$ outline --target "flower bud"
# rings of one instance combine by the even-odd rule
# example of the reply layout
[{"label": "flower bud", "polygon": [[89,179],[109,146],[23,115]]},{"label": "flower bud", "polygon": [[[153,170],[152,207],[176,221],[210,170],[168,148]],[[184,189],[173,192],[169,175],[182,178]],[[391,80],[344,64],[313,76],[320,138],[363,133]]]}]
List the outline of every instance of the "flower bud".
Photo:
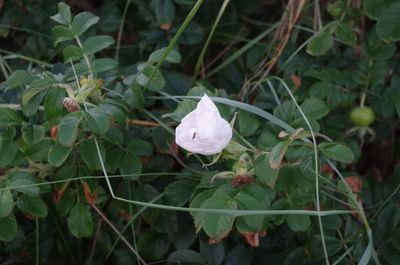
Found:
[{"label": "flower bud", "polygon": [[79,110],[80,110],[80,106],[78,102],[75,99],[67,97],[68,98],[64,98],[63,103],[64,107],[69,111],[67,112],[75,112]]}]

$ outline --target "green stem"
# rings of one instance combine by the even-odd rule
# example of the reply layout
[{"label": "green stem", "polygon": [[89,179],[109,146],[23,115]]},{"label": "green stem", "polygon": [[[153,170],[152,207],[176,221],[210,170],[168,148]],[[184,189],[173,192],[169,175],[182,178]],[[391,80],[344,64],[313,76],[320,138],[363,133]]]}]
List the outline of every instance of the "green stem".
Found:
[{"label": "green stem", "polygon": [[193,80],[196,80],[197,75],[199,74],[200,68],[203,65],[204,59],[205,54],[213,36],[217,26],[218,26],[220,20],[230,0],[224,0],[221,7],[215,22],[214,23],[209,35],[204,46],[203,47],[196,63],[195,69],[193,77]]},{"label": "green stem", "polygon": [[172,39],[166,49],[160,60],[157,64],[149,77],[149,79],[146,85],[143,90],[145,91],[150,83],[156,72],[158,71],[170,52],[171,52],[173,48],[182,34],[193,18],[204,1],[205,0],[197,0],[197,1],[183,22],[177,32]]},{"label": "green stem", "polygon": [[124,24],[126,17],[129,5],[130,5],[131,1],[132,0],[127,0],[125,5],[123,13],[120,24],[118,34],[116,48],[115,60],[118,60],[119,56],[120,45],[121,41]]},{"label": "green stem", "polygon": [[[90,63],[89,57],[84,53],[83,52],[83,46],[78,36],[74,36],[75,39],[79,47],[82,51],[83,55],[83,57],[88,68],[89,73],[89,77],[88,78],[90,81],[93,80],[93,72],[92,67]],[[71,63],[72,65],[72,62]]]}]

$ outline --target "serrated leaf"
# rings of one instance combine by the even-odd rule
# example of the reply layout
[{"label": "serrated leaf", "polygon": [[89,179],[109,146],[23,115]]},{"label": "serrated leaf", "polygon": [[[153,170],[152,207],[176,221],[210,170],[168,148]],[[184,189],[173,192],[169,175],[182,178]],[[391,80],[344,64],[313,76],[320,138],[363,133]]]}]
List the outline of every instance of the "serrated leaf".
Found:
[{"label": "serrated leaf", "polygon": [[57,136],[58,142],[62,145],[66,147],[72,146],[76,139],[78,132],[79,123],[81,122],[82,118],[81,112],[75,112],[69,114],[62,119],[59,124]]},{"label": "serrated leaf", "polygon": [[126,176],[127,179],[135,180],[139,179],[139,175],[131,176],[128,175],[132,174],[140,174],[142,171],[142,166],[141,161],[139,157],[130,153],[126,153],[120,161],[119,160],[118,167],[119,169],[121,174]]},{"label": "serrated leaf", "polygon": [[89,55],[93,54],[106,48],[114,44],[115,42],[113,38],[109,36],[105,35],[100,35],[98,36],[94,36],[87,39],[83,44],[83,50],[84,54]]},{"label": "serrated leaf", "polygon": [[35,185],[36,183],[35,179],[30,173],[22,172],[12,172],[14,173],[9,173],[7,176],[7,180],[8,186],[10,189],[14,189],[17,191],[25,194],[32,197],[38,196],[40,191],[39,186]]},{"label": "serrated leaf", "polygon": [[25,105],[22,105],[22,112],[23,112],[25,116],[31,116],[35,114],[39,109],[41,103],[47,92],[47,90],[45,89],[36,88],[30,90],[38,90],[36,94],[36,91],[35,94],[27,101]]},{"label": "serrated leaf", "polygon": [[3,141],[0,147],[0,154],[8,154],[6,155],[0,155],[0,167],[4,167],[8,165],[12,162],[15,157],[17,153],[17,144],[10,140],[8,141]]},{"label": "serrated leaf", "polygon": [[26,125],[21,128],[22,136],[25,142],[30,144],[33,145],[37,143],[43,139],[45,135],[45,129],[43,126],[37,125]]},{"label": "serrated leaf", "polygon": [[111,70],[116,69],[118,65],[118,62],[112,59],[108,58],[100,58],[102,59],[98,59],[94,60],[92,65],[94,73],[98,73]]},{"label": "serrated leaf", "polygon": [[74,36],[70,30],[70,29],[64,26],[59,25],[54,27],[53,26],[52,33],[53,31],[53,36],[55,40],[55,44],[69,40],[74,38]]},{"label": "serrated leaf", "polygon": [[183,249],[181,250],[177,250],[171,253],[168,257],[168,265],[183,264],[189,264],[189,263],[194,265],[197,264],[204,264],[204,261],[202,257],[198,252],[188,249]]},{"label": "serrated leaf", "polygon": [[86,206],[81,202],[79,202],[73,207],[67,220],[69,230],[71,231],[72,235],[73,235],[78,238],[89,237],[90,237],[93,231],[93,223],[91,214],[88,207]]},{"label": "serrated leaf", "polygon": [[330,159],[341,162],[350,163],[354,160],[354,154],[352,150],[348,147],[342,144],[324,142],[318,145],[320,152]]},{"label": "serrated leaf", "polygon": [[[143,87],[147,87],[149,90],[156,91],[160,91],[164,87],[166,82],[164,77],[160,71],[155,69],[155,67],[150,65],[146,65],[143,70],[139,73],[136,79],[137,83]],[[150,79],[151,76],[151,81]]]},{"label": "serrated leaf", "polygon": [[63,100],[64,100],[66,94],[64,89],[60,88],[50,88],[45,98],[44,103],[44,107],[46,112],[48,116],[49,119],[54,118],[60,115],[64,112]]},{"label": "serrated leaf", "polygon": [[269,158],[269,164],[272,169],[276,169],[280,168],[281,165],[285,154],[288,148],[288,142],[280,142],[274,147],[270,153]]},{"label": "serrated leaf", "polygon": [[60,144],[54,144],[50,149],[48,155],[48,161],[50,165],[57,167],[61,166],[66,160],[72,150],[72,147],[66,147]]},{"label": "serrated leaf", "polygon": [[133,154],[141,156],[151,156],[153,153],[153,147],[151,144],[144,140],[136,138],[137,139],[131,139],[127,147],[129,151]]},{"label": "serrated leaf", "polygon": [[[84,141],[80,146],[80,155],[85,164],[87,165],[89,169],[93,170],[97,170],[101,169],[101,164],[96,146],[94,140],[95,139],[91,139]],[[101,156],[102,156],[102,160],[105,161],[105,154],[106,156],[105,150],[101,142],[98,142]]]},{"label": "serrated leaf", "polygon": [[102,135],[106,133],[110,127],[109,116],[104,110],[98,107],[95,107],[88,110],[85,116],[86,120],[91,131],[96,134]]},{"label": "serrated leaf", "polygon": [[295,232],[306,231],[311,224],[310,217],[306,215],[289,215],[287,218],[287,223],[291,230]]},{"label": "serrated leaf", "polygon": [[34,80],[34,76],[30,73],[26,71],[22,70],[16,70],[8,77],[5,83],[6,91],[18,87],[23,87],[29,85]]},{"label": "serrated leaf", "polygon": [[13,110],[6,108],[0,108],[0,127],[6,127],[17,126],[21,124],[22,122],[22,120],[18,114]]},{"label": "serrated leaf", "polygon": [[71,21],[71,14],[70,7],[66,4],[63,2],[59,2],[57,6],[58,8],[59,13],[63,19],[65,23],[65,24],[69,24]]},{"label": "serrated leaf", "polygon": [[[14,202],[13,197],[10,190],[8,189],[6,190],[0,190],[0,218],[2,218],[8,216],[12,211],[14,206]],[[0,189],[6,188],[4,186],[0,186]]]},{"label": "serrated leaf", "polygon": [[[160,62],[163,56],[167,49],[168,48],[164,47],[151,53],[148,60],[148,63],[156,63]],[[166,55],[165,61],[176,64],[181,62],[181,58],[182,60],[180,53],[177,51],[172,49],[167,56]]]},{"label": "serrated leaf", "polygon": [[[222,214],[200,212],[195,215],[195,222],[197,226],[202,228],[206,234],[214,240],[218,241],[222,239],[228,235],[232,228],[235,217]],[[237,203],[233,200],[226,194],[221,192],[222,193],[216,193],[210,198],[206,200],[201,204],[200,208],[207,209],[222,209],[237,210]]]},{"label": "serrated leaf", "polygon": [[256,159],[255,164],[255,170],[257,178],[261,184],[271,186],[269,187],[274,188],[276,180],[278,176],[278,171],[272,169],[269,164],[269,154],[264,154],[266,155],[261,155]]},{"label": "serrated leaf", "polygon": [[383,11],[381,15],[378,18],[376,26],[376,31],[378,36],[382,39],[388,42],[391,41],[396,41],[400,40],[400,22],[399,18],[400,10],[400,2],[396,2],[396,3],[392,5]]},{"label": "serrated leaf", "polygon": [[174,112],[166,114],[165,114],[161,117],[166,118],[168,117],[176,121],[180,122],[185,116],[196,108],[197,102],[193,100],[184,99],[184,100],[179,102],[177,107]]},{"label": "serrated leaf", "polygon": [[242,136],[246,137],[251,135],[254,133],[255,133],[259,126],[259,121],[252,115],[245,111],[241,110],[239,112],[239,130]]},{"label": "serrated leaf", "polygon": [[63,54],[64,62],[68,62],[78,60],[83,57],[82,50],[78,47],[74,45],[69,45],[63,49]]},{"label": "serrated leaf", "polygon": [[344,22],[340,22],[335,26],[335,30],[334,32],[336,37],[341,41],[346,44],[350,45],[354,45],[356,41],[357,37],[356,38],[356,33],[353,26],[349,23]]},{"label": "serrated leaf", "polygon": [[312,39],[308,44],[307,47],[307,51],[310,55],[315,56],[320,56],[326,53],[333,47],[334,41],[333,37],[328,32],[324,31],[319,33],[314,37]]},{"label": "serrated leaf", "polygon": [[166,187],[164,191],[166,197],[171,204],[172,205],[177,206],[181,206],[185,205],[190,198],[195,188],[198,183],[198,181],[191,179],[182,179],[174,182],[173,182]]},{"label": "serrated leaf", "polygon": [[30,197],[26,195],[23,195],[18,198],[17,205],[19,209],[35,217],[42,218],[46,217],[48,213],[47,208],[43,201],[40,198],[36,197]]},{"label": "serrated leaf", "polygon": [[390,8],[390,7],[394,2],[395,4],[397,0],[363,0],[363,7],[367,15],[371,18],[375,20],[379,18],[383,13],[385,11]]},{"label": "serrated leaf", "polygon": [[71,31],[73,35],[78,36],[85,32],[88,28],[95,24],[99,21],[99,17],[95,16],[92,14],[88,12],[81,12],[73,18],[73,20],[71,24]]},{"label": "serrated leaf", "polygon": [[0,241],[10,241],[16,236],[17,232],[17,222],[15,216],[12,214],[8,215],[10,216],[0,218]]}]

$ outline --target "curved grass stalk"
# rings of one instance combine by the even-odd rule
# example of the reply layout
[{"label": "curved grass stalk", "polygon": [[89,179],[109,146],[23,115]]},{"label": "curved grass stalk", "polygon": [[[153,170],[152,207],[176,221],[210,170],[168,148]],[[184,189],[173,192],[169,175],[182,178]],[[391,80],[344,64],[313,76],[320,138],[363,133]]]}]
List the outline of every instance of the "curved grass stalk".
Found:
[{"label": "curved grass stalk", "polygon": [[131,0],[127,0],[125,5],[123,13],[120,24],[118,33],[117,40],[116,49],[115,60],[118,60],[119,56],[120,46],[123,30],[126,17],[129,6],[131,2]]},{"label": "curved grass stalk", "polygon": [[297,101],[292,93],[290,89],[283,80],[277,77],[273,78],[276,79],[281,82],[290,96],[296,107],[300,113],[310,131],[314,150],[314,160],[315,180],[316,206],[318,214],[318,218],[319,226],[324,254],[326,264],[329,265],[330,263],[326,245],[324,233],[323,229],[322,220],[320,213],[320,208],[319,185],[319,177],[318,170],[319,172],[318,152],[316,140],[312,127],[308,119],[297,102]]},{"label": "curved grass stalk", "polygon": [[27,56],[16,53],[11,51],[5,50],[0,48],[0,53],[8,54],[10,56],[5,56],[2,58],[7,59],[16,59],[14,58],[20,59],[33,63],[37,64],[41,66],[49,68],[53,67],[53,65],[49,63]]},{"label": "curved grass stalk", "polygon": [[149,77],[149,79],[146,85],[143,90],[145,91],[150,83],[155,74],[160,68],[163,63],[177,42],[180,37],[195,15],[204,1],[205,0],[197,0],[197,1],[185,19],[172,39],[166,49],[161,58],[154,68],[154,69]]},{"label": "curved grass stalk", "polygon": [[224,2],[222,4],[216,19],[212,27],[205,44],[202,49],[199,56],[195,66],[195,70],[193,76],[193,80],[196,80],[197,75],[198,76],[200,69],[204,62],[204,57],[212,38],[222,16],[230,0],[224,0]]}]

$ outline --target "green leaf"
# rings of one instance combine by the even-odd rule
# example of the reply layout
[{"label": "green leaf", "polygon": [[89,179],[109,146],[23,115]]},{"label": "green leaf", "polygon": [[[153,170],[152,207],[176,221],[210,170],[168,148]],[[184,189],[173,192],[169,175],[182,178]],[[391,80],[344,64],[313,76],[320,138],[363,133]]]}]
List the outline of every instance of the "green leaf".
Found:
[{"label": "green leaf", "polygon": [[6,127],[17,126],[21,124],[22,122],[22,120],[18,114],[13,110],[6,108],[0,108],[0,127]]},{"label": "green leaf", "polygon": [[175,16],[175,8],[173,2],[170,0],[156,0],[155,7],[155,12],[157,21],[160,26],[165,24],[170,25],[173,23]]},{"label": "green leaf", "polygon": [[310,217],[306,215],[289,215],[287,218],[287,223],[291,230],[295,232],[297,232],[306,231],[310,225],[311,224]]},{"label": "green leaf", "polygon": [[109,116],[104,110],[98,107],[96,107],[89,109],[86,113],[85,118],[91,131],[95,134],[103,135],[104,134],[108,131],[109,127],[110,127]]},{"label": "green leaf", "polygon": [[379,17],[376,26],[376,31],[378,36],[382,39],[388,42],[391,41],[396,41],[400,40],[400,22],[399,18],[400,8],[400,2],[398,2],[385,9],[383,12]]},{"label": "green leaf", "polygon": [[354,28],[350,23],[344,22],[340,22],[335,25],[335,29],[334,32],[336,37],[341,41],[346,44],[350,45],[354,45],[357,39],[356,34]]},{"label": "green leaf", "polygon": [[284,157],[289,145],[289,143],[285,141],[286,142],[281,142],[279,143],[274,147],[270,153],[269,158],[269,164],[272,169],[276,169],[280,168],[281,165]]},{"label": "green leaf", "polygon": [[43,201],[40,198],[36,197],[30,197],[26,195],[23,195],[18,198],[17,203],[18,208],[23,211],[35,217],[42,218],[46,217],[48,213],[47,208]]},{"label": "green leaf", "polygon": [[30,73],[26,71],[22,70],[16,70],[8,77],[5,83],[6,91],[12,89],[19,87],[23,87],[29,85],[34,80],[34,76]]},{"label": "green leaf", "polygon": [[325,54],[326,53],[333,47],[334,41],[333,37],[328,32],[324,31],[323,31],[319,33],[314,37],[312,39],[308,44],[307,47],[307,51],[310,55],[315,56],[320,56]]},{"label": "green leaf", "polygon": [[[101,165],[94,139],[90,139],[85,141],[80,145],[80,155],[85,164],[87,165],[89,169],[94,170],[99,170],[101,169]],[[105,161],[105,154],[106,156],[105,150],[101,142],[98,142],[101,156],[102,156],[103,161]]]},{"label": "green leaf", "polygon": [[50,119],[56,117],[60,115],[64,112],[63,101],[65,97],[65,90],[61,88],[53,88],[48,91],[48,92],[44,101],[44,107],[47,114]]},{"label": "green leaf", "polygon": [[50,149],[54,144],[54,143],[51,139],[47,138],[33,145],[26,149],[24,153],[30,159],[35,162],[47,162],[48,160],[48,154]]},{"label": "green leaf", "polygon": [[116,69],[118,65],[118,62],[112,59],[108,58],[100,58],[102,59],[97,59],[93,61],[92,67],[94,72],[97,73],[98,73],[111,70]]},{"label": "green leaf", "polygon": [[194,190],[198,183],[198,181],[191,179],[181,179],[171,183],[165,188],[164,192],[166,197],[171,204],[171,205],[176,206],[181,206],[185,205],[192,195]]},{"label": "green leaf", "polygon": [[137,84],[133,84],[131,87],[131,89],[127,89],[125,93],[124,98],[126,102],[128,105],[134,107],[132,108],[142,109],[144,106],[144,97],[143,92],[141,86]]},{"label": "green leaf", "polygon": [[[10,190],[8,189],[6,190],[0,190],[0,218],[2,218],[8,216],[12,211],[14,206],[14,202],[13,197]],[[1,186],[0,185],[0,189],[6,188],[7,187]]]},{"label": "green leaf", "polygon": [[63,2],[59,2],[57,6],[58,8],[59,13],[65,22],[65,24],[69,24],[71,21],[71,14],[70,7],[66,4]]},{"label": "green leaf", "polygon": [[330,159],[335,160],[340,162],[351,163],[354,159],[354,154],[352,150],[348,147],[342,144],[324,142],[318,145],[319,149],[324,155]]},{"label": "green leaf", "polygon": [[187,114],[195,109],[198,103],[193,100],[184,99],[184,100],[179,102],[177,107],[174,112],[166,114],[163,115],[162,118],[166,118],[168,117],[178,122],[180,122]]},{"label": "green leaf", "polygon": [[56,26],[52,29],[54,40],[55,38],[55,44],[69,40],[74,38],[74,36],[70,30],[70,29],[64,26],[62,26],[58,25],[60,26]]},{"label": "green leaf", "polygon": [[8,185],[9,189],[14,189],[19,192],[23,193],[29,196],[34,197],[38,196],[40,191],[39,186],[35,185],[36,181],[34,177],[30,173],[22,172],[12,172],[7,175]]},{"label": "green leaf", "polygon": [[256,159],[255,164],[255,170],[258,181],[263,185],[267,185],[271,187],[272,188],[274,188],[276,180],[278,176],[278,171],[272,169],[269,164],[269,154],[263,154],[265,155],[261,155]]},{"label": "green leaf", "polygon": [[[217,241],[221,240],[228,235],[232,228],[235,217],[222,214],[200,212],[195,215],[195,223],[198,228],[202,228],[207,235],[213,239]],[[238,206],[236,202],[229,197],[226,193],[220,192],[222,193],[216,193],[210,198],[204,201],[200,207],[204,209],[223,209],[236,210]]]},{"label": "green leaf", "polygon": [[17,222],[15,216],[12,214],[8,215],[10,216],[0,218],[0,241],[11,241],[16,236],[17,232]]},{"label": "green leaf", "polygon": [[[301,108],[307,118],[315,120],[319,120],[325,116],[329,113],[329,109],[323,101],[315,98],[308,98],[301,104]],[[299,119],[303,120],[300,113],[298,111],[296,115]]]},{"label": "green leaf", "polygon": [[49,164],[55,167],[59,167],[60,166],[65,162],[73,148],[71,147],[66,147],[60,144],[54,144],[50,149],[48,155],[48,160]]},{"label": "green leaf", "polygon": [[141,139],[136,138],[131,140],[130,141],[127,147],[129,151],[133,154],[141,156],[151,156],[153,153],[153,146],[149,143],[148,142]]},{"label": "green leaf", "polygon": [[[166,51],[168,49],[165,47],[160,49],[159,49],[151,53],[149,57],[147,62],[151,64],[157,63],[161,61],[162,57]],[[179,52],[175,50],[171,50],[165,59],[165,61],[176,64],[181,62],[182,57],[181,56]]]},{"label": "green leaf", "polygon": [[78,36],[85,32],[88,28],[95,24],[99,22],[99,17],[95,16],[92,14],[88,12],[82,12],[75,16],[72,22],[71,27],[71,31],[73,35]]},{"label": "green leaf", "polygon": [[29,100],[25,105],[22,105],[22,112],[23,112],[25,116],[31,116],[35,114],[38,110],[42,101],[45,96],[48,90],[37,88],[30,90],[35,93],[33,94]]},{"label": "green leaf", "polygon": [[386,43],[381,40],[376,34],[373,30],[372,32],[370,32],[363,46],[363,52],[365,52],[371,59],[379,61],[384,61],[389,59],[393,57],[395,53],[397,48],[395,43]]},{"label": "green leaf", "polygon": [[106,104],[101,104],[97,106],[102,109],[104,111],[110,116],[118,123],[123,124],[126,122],[125,117],[126,119],[125,114],[121,109],[121,108],[116,105],[112,104],[104,103]]},{"label": "green leaf", "polygon": [[63,54],[64,62],[67,63],[71,61],[79,60],[79,59],[83,57],[82,50],[78,47],[74,45],[69,45],[63,49]]},{"label": "green leaf", "polygon": [[[122,175],[139,174],[142,172],[142,166],[141,161],[139,157],[130,153],[126,153],[120,161],[119,160],[118,167]],[[139,176],[126,176],[127,179],[135,180],[139,179]]]},{"label": "green leaf", "polygon": [[[311,237],[307,243],[307,248],[311,253],[311,254],[317,258],[322,258],[324,257],[324,253],[322,245],[322,239],[320,235],[315,235]],[[324,238],[327,250],[329,256],[333,256],[336,253],[340,251],[343,246],[343,242],[340,240],[333,237],[327,236],[324,237]]]},{"label": "green leaf", "polygon": [[17,153],[17,146],[14,142],[10,140],[11,141],[5,141],[1,142],[0,140],[0,143],[3,143],[0,146],[0,154],[8,154],[6,155],[0,155],[0,167],[4,167],[8,165],[12,162],[15,157]]},{"label": "green leaf", "polygon": [[78,132],[78,128],[80,121],[81,123],[82,116],[81,112],[74,112],[69,114],[62,119],[59,124],[57,138],[58,136],[58,142],[62,145],[66,147],[72,146],[74,143],[76,139]]},{"label": "green leaf", "polygon": [[73,235],[78,238],[89,237],[90,237],[93,231],[93,223],[91,214],[88,207],[86,206],[81,202],[79,202],[73,207],[67,220],[68,226],[72,234]]},{"label": "green leaf", "polygon": [[177,250],[171,253],[168,257],[168,265],[177,265],[175,264],[187,265],[192,264],[190,265],[201,264],[205,264],[203,259],[201,255],[197,252],[189,249],[184,249],[180,250]]},{"label": "green leaf", "polygon": [[45,135],[45,129],[43,126],[37,125],[26,125],[21,128],[22,136],[25,142],[30,144],[33,145],[37,143],[43,139]]},{"label": "green leaf", "polygon": [[93,54],[106,48],[114,44],[115,43],[114,39],[110,36],[106,35],[101,35],[97,36],[94,36],[87,39],[83,44],[83,50],[84,54],[89,55]]},{"label": "green leaf", "polygon": [[[157,70],[154,66],[148,65],[146,65],[143,70],[139,74],[136,79],[137,83],[143,87],[147,87],[149,90],[156,91],[160,91],[164,87],[166,83],[165,79],[159,70]],[[151,75],[152,77],[151,82],[150,79]]]},{"label": "green leaf", "polygon": [[39,93],[43,91],[41,88],[32,88],[34,89],[29,89],[24,91],[21,98],[21,104],[24,108],[28,104],[30,100],[36,97]]},{"label": "green leaf", "polygon": [[246,137],[251,135],[255,133],[259,126],[259,121],[252,115],[245,111],[241,110],[239,112],[239,130],[242,136]]},{"label": "green leaf", "polygon": [[[239,209],[244,210],[265,210],[266,206],[264,201],[259,201],[248,193],[239,192],[234,198],[238,202],[239,208]],[[250,229],[251,232],[261,231],[263,226],[264,216],[260,215],[255,215],[253,216],[246,216],[240,217]]]},{"label": "green leaf", "polygon": [[389,9],[392,4],[396,3],[397,0],[363,0],[363,7],[367,15],[371,18],[375,20],[382,16],[382,15],[385,11]]}]

